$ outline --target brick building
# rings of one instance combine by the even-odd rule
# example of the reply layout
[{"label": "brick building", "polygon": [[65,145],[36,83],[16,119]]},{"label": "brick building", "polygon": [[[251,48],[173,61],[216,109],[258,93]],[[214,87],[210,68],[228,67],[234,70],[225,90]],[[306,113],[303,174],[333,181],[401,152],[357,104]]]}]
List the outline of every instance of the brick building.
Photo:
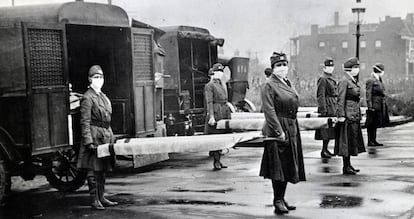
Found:
[{"label": "brick building", "polygon": [[[363,35],[360,39],[360,44],[361,78],[367,78],[371,72],[372,66],[377,62],[381,62],[385,64],[386,72],[384,79],[390,81],[412,79],[414,78],[414,17],[412,12],[404,18],[386,16],[385,19],[377,23],[365,24],[361,25],[361,32]],[[299,88],[314,85],[308,85],[309,82],[316,83],[317,76],[321,74],[321,65],[325,57],[332,57],[336,63],[335,73],[342,72],[342,63],[350,57],[355,56],[355,23],[350,23],[347,25],[339,25],[339,13],[335,11],[334,21],[334,25],[322,27],[315,25],[311,25],[311,35],[301,35],[290,39],[291,66],[293,79],[297,81]]]}]

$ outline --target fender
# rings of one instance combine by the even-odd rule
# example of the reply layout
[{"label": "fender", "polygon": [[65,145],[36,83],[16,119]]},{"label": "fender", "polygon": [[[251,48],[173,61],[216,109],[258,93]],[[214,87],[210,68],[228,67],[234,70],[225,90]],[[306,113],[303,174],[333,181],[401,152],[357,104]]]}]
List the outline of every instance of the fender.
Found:
[{"label": "fender", "polygon": [[16,163],[20,163],[22,160],[21,155],[17,152],[16,147],[16,145],[12,137],[11,136],[4,128],[0,127],[0,159],[4,159],[11,162]]},{"label": "fender", "polygon": [[249,106],[253,111],[254,113],[256,111],[256,107],[255,107],[254,103],[249,100],[245,98],[244,100],[247,105],[249,105]]},{"label": "fender", "polygon": [[236,112],[236,108],[235,107],[232,103],[228,102],[226,104],[230,110],[232,112],[230,113],[235,113]]}]

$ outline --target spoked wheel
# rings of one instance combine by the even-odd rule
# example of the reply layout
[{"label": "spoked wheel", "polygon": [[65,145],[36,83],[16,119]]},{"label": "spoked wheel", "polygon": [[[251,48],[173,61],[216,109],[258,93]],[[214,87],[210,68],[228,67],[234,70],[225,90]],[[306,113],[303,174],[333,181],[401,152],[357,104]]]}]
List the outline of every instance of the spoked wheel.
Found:
[{"label": "spoked wheel", "polygon": [[46,169],[45,175],[47,179],[51,186],[63,192],[69,192],[74,191],[80,188],[84,184],[86,177],[86,171],[79,170],[76,166],[78,155],[74,150],[70,149],[71,150],[65,150],[57,152],[51,160],[50,168]]}]

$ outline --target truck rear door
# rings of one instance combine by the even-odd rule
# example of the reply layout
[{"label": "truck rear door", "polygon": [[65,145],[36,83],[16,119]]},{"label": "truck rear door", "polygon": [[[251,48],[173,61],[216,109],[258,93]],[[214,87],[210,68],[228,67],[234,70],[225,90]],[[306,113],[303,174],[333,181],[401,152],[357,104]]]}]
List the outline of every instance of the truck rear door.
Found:
[{"label": "truck rear door", "polygon": [[153,30],[140,28],[131,28],[132,63],[133,86],[135,127],[135,134],[138,136],[152,132],[156,130],[155,105],[155,92],[154,73]]},{"label": "truck rear door", "polygon": [[65,31],[64,27],[60,25],[29,23],[23,23],[23,35],[26,73],[29,110],[32,150],[32,155],[50,152],[68,146],[69,141],[68,132],[68,117],[69,111],[68,88],[67,59]]}]

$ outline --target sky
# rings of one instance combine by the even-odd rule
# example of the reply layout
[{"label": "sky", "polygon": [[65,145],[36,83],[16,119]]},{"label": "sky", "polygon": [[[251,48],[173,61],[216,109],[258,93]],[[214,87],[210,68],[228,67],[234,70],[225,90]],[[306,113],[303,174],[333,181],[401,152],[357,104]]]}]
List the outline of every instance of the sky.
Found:
[{"label": "sky", "polygon": [[[112,0],[112,4],[120,6],[128,13],[129,17],[158,27],[167,26],[185,25],[202,27],[208,29],[213,36],[226,39],[223,47],[226,56],[231,57],[237,49],[241,56],[247,56],[248,50],[262,62],[267,62],[273,51],[282,51],[289,52],[289,38],[300,35],[306,35],[310,33],[310,24],[317,24],[324,26],[333,24],[334,11],[339,11],[339,24],[348,24],[356,19],[350,9],[356,6],[355,0]],[[363,0],[358,5],[365,7],[367,12],[363,15],[363,23],[376,23],[380,20],[384,20],[386,15],[405,18],[407,13],[414,13],[414,0]],[[16,6],[21,5],[67,2],[67,0],[14,0]],[[12,0],[0,0],[0,6],[11,6]],[[107,3],[107,0],[84,0],[88,2],[94,2]]]}]

